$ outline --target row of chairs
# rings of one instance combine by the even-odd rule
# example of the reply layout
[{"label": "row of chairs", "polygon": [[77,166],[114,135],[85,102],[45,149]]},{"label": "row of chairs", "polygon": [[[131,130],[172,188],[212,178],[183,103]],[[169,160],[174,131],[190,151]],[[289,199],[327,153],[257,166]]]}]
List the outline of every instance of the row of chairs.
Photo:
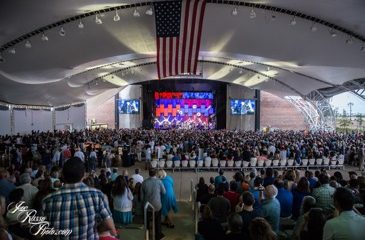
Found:
[{"label": "row of chairs", "polygon": [[299,164],[294,161],[294,159],[282,160],[259,160],[256,158],[251,158],[250,162],[246,161],[235,161],[219,160],[216,158],[210,159],[212,158],[208,157],[204,160],[188,160],[178,161],[166,160],[168,161],[155,159],[151,162],[151,166],[155,168],[175,169],[178,168],[189,168],[193,169],[198,168],[202,169],[217,168],[235,168],[239,169],[260,168],[272,167],[273,168],[286,168],[291,167],[308,168],[343,168],[344,164],[344,158],[338,158],[334,160],[330,160],[329,158],[307,159],[302,159],[301,163]]}]

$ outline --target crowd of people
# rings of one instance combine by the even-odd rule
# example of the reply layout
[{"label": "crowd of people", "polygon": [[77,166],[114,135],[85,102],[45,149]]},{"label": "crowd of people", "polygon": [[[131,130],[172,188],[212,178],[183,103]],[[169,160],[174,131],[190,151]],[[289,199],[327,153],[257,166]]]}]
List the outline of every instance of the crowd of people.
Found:
[{"label": "crowd of people", "polygon": [[[148,201],[152,204],[154,210],[156,239],[162,239],[164,235],[161,229],[161,224],[174,229],[174,224],[171,212],[178,212],[174,189],[174,180],[165,171],[149,168],[149,162],[153,159],[170,159],[174,161],[194,159],[201,162],[206,157],[237,161],[249,161],[253,157],[264,160],[293,159],[299,164],[303,158],[335,158],[339,155],[343,155],[347,163],[356,165],[363,170],[365,136],[361,133],[342,134],[331,132],[305,132],[284,131],[266,132],[215,130],[156,130],[126,129],[112,130],[104,130],[64,132],[33,132],[27,135],[0,136],[1,167],[0,174],[0,201],[1,199],[0,235],[9,240],[13,236],[33,239],[32,225],[20,223],[16,214],[23,205],[34,210],[40,216],[45,216],[51,227],[61,231],[56,234],[69,234],[69,239],[82,239],[101,238],[110,239],[117,234],[115,225],[122,226],[130,224],[135,216],[142,216],[144,204]],[[246,239],[273,239],[283,234],[298,239],[308,239],[323,233],[323,239],[340,239],[333,234],[341,229],[335,227],[338,222],[350,221],[353,226],[346,234],[355,234],[353,239],[359,239],[354,230],[361,232],[360,224],[365,224],[360,214],[364,214],[362,205],[364,200],[364,178],[353,173],[346,182],[339,171],[333,177],[321,171],[301,173],[292,170],[282,173],[268,168],[263,172],[253,172],[248,175],[238,171],[232,181],[228,181],[222,172],[206,186],[202,179],[197,188],[197,199],[202,205],[202,220],[199,224],[199,236],[206,240],[222,236],[220,239]],[[128,167],[136,161],[146,161],[146,169],[149,169],[149,179],[143,179],[138,168],[130,178],[126,169],[121,175],[114,167],[122,165]],[[357,214],[348,209],[350,205],[357,204]],[[289,234],[284,230],[294,227],[294,234]],[[310,222],[315,221],[323,218],[323,222]],[[335,208],[340,215],[336,216]]]},{"label": "crowd of people", "polygon": [[196,200],[201,204],[201,219],[198,224],[199,237],[204,240],[225,239],[229,240],[248,239],[261,239],[265,240],[282,239],[320,240],[337,239],[363,239],[365,235],[365,206],[365,176],[358,176],[356,172],[350,172],[348,181],[344,180],[341,172],[337,171],[331,176],[326,170],[316,171],[285,170],[281,173],[270,168],[259,172],[253,171],[246,175],[242,172],[236,172],[230,182],[224,175],[224,171],[220,171],[218,176],[209,178],[209,184],[205,184],[205,180],[202,176],[196,186],[197,194]]}]

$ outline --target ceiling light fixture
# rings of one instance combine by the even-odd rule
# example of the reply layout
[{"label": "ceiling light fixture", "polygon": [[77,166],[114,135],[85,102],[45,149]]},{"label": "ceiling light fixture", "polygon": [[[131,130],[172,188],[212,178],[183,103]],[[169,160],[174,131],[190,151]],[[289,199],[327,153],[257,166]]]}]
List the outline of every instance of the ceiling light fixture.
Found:
[{"label": "ceiling light fixture", "polygon": [[136,17],[140,17],[140,14],[137,8],[136,8],[133,13],[133,16]]},{"label": "ceiling light fixture", "polygon": [[59,31],[59,35],[63,37],[67,34],[66,33],[63,27],[61,27]]},{"label": "ceiling light fixture", "polygon": [[152,7],[151,7],[147,9],[145,13],[145,14],[150,16],[153,15],[153,11]]},{"label": "ceiling light fixture", "polygon": [[232,10],[232,15],[235,16],[239,15],[238,14],[238,11],[236,7]]},{"label": "ceiling light fixture", "polygon": [[27,48],[31,48],[32,46],[31,42],[28,40],[25,42],[25,47]]},{"label": "ceiling light fixture", "polygon": [[352,37],[348,37],[350,38],[346,39],[345,43],[346,41],[346,44],[352,44],[353,42]]},{"label": "ceiling light fixture", "polygon": [[332,37],[336,37],[337,35],[336,31],[332,28],[330,31],[331,38]]},{"label": "ceiling light fixture", "polygon": [[84,25],[82,21],[80,19],[79,25],[78,23],[78,28],[81,29],[85,28],[84,27]]},{"label": "ceiling light fixture", "polygon": [[252,19],[256,18],[256,14],[254,10],[254,8],[252,8],[250,12],[250,17],[249,15],[250,19]]},{"label": "ceiling light fixture", "polygon": [[239,71],[239,74],[242,74],[243,72],[241,68]]},{"label": "ceiling light fixture", "polygon": [[44,33],[42,33],[41,40],[44,41],[48,41],[49,40],[47,35]]},{"label": "ceiling light fixture", "polygon": [[290,25],[295,26],[297,23],[295,17],[295,15],[291,21],[290,20]]},{"label": "ceiling light fixture", "polygon": [[8,52],[12,54],[16,54],[16,52],[15,48],[11,48],[11,50],[10,48]]},{"label": "ceiling light fixture", "polygon": [[116,10],[115,17],[114,15],[113,19],[115,22],[120,21],[120,17],[118,13],[118,10]]},{"label": "ceiling light fixture", "polygon": [[98,14],[96,14],[95,17],[95,23],[100,25],[100,24],[104,23],[102,21],[98,16]]},{"label": "ceiling light fixture", "polygon": [[317,30],[317,27],[315,23],[313,23],[311,27],[311,31],[314,32],[318,31]]}]

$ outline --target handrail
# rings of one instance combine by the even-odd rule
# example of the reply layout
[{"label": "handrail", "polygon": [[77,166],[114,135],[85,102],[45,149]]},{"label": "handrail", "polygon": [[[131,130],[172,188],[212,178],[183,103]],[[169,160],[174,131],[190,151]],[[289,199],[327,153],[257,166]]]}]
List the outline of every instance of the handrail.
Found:
[{"label": "handrail", "polygon": [[155,209],[151,203],[147,202],[146,203],[144,207],[144,220],[145,236],[145,240],[149,240],[149,231],[147,226],[148,224],[147,214],[148,208],[151,208],[152,210],[152,240],[155,240]]},{"label": "handrail", "polygon": [[190,194],[189,201],[192,202],[193,200],[193,191],[195,188],[194,189],[194,184],[193,179],[190,179]]},{"label": "handrail", "polygon": [[201,206],[200,202],[196,202],[195,200],[195,209],[194,214],[195,230],[195,234],[199,233],[198,232],[198,226],[199,214],[200,204]]}]

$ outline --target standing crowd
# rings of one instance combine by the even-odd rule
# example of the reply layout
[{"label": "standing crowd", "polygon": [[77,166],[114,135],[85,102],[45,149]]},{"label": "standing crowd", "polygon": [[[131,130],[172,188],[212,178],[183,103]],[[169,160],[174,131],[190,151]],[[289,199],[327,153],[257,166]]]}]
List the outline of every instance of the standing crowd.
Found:
[{"label": "standing crowd", "polygon": [[[364,134],[353,133],[345,134],[322,132],[309,132],[279,131],[266,133],[262,132],[215,130],[170,130],[168,131],[119,129],[121,130],[107,130],[63,132],[33,132],[27,135],[0,136],[1,167],[0,172],[0,196],[1,202],[0,235],[12,240],[12,236],[33,239],[29,224],[19,223],[16,213],[18,204],[22,204],[36,211],[39,216],[45,216],[54,229],[68,231],[69,239],[88,239],[101,238],[110,239],[117,234],[115,226],[123,226],[132,223],[135,217],[142,216],[144,203],[149,202],[153,208],[155,219],[155,229],[156,239],[162,239],[164,235],[161,229],[161,225],[171,228],[175,228],[171,212],[178,212],[174,190],[174,181],[165,171],[149,168],[149,164],[152,159],[168,159],[174,161],[182,161],[191,159],[202,161],[207,158],[231,161],[249,161],[253,157],[263,160],[293,159],[300,165],[303,158],[328,158],[335,159],[342,155],[348,164],[357,165],[361,171],[364,166]],[[345,181],[339,172],[332,176],[320,171],[302,173],[291,170],[281,174],[268,167],[265,172],[259,173],[253,172],[246,176],[242,173],[237,173],[232,181],[227,181],[223,172],[206,186],[203,179],[197,188],[199,201],[202,205],[202,220],[199,224],[199,237],[209,240],[219,235],[208,236],[213,232],[230,239],[265,239],[273,239],[283,235],[299,239],[304,239],[323,234],[323,239],[340,239],[335,233],[341,229],[354,239],[359,239],[355,232],[362,233],[361,223],[365,225],[363,218],[364,178],[351,173],[349,181]],[[137,168],[131,177],[126,170],[121,174],[111,166],[121,166],[128,167],[144,158],[146,162],[146,166],[149,170],[149,179],[143,179]],[[349,229],[337,227],[336,225],[354,226]],[[348,209],[355,204],[357,213]],[[288,233],[287,229],[294,229],[293,234]],[[150,219],[153,213],[147,212]],[[350,221],[350,225],[342,223]]]}]

